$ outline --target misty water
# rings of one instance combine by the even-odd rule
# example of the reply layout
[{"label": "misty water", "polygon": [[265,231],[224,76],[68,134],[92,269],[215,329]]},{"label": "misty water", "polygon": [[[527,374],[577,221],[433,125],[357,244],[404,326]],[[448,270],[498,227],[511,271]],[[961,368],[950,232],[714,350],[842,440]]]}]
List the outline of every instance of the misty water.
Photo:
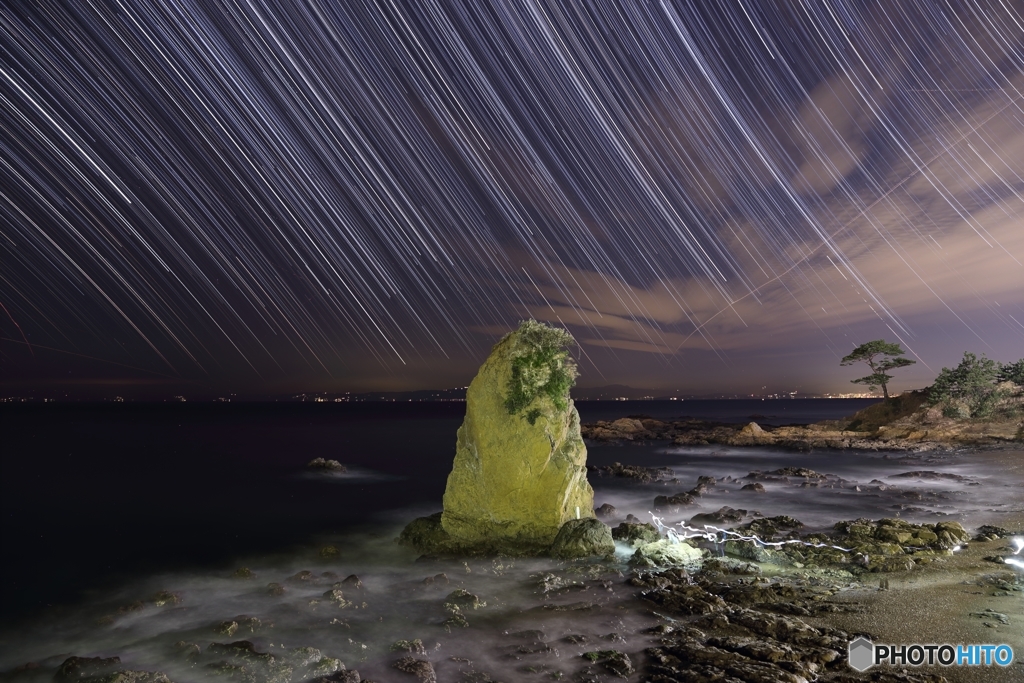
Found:
[{"label": "misty water", "polygon": [[[0,672],[35,661],[19,678],[46,680],[67,656],[120,656],[121,668],[164,672],[173,681],[227,680],[214,644],[246,641],[292,667],[291,680],[311,679],[317,656],[335,658],[371,681],[411,681],[416,678],[392,666],[404,653],[393,644],[418,639],[439,680],[570,680],[589,664],[582,653],[613,649],[628,653],[637,665],[655,638],[642,632],[663,619],[627,585],[629,548],[621,547],[612,561],[563,563],[547,559],[425,560],[393,542],[408,520],[438,511],[463,406],[284,406],[219,409],[111,409],[4,412],[4,427],[13,450],[4,455],[4,535],[10,552],[4,576],[5,625],[0,633]],[[693,506],[659,514],[669,525],[728,505],[752,516],[790,515],[804,522],[807,533],[845,519],[899,517],[915,522],[960,521],[969,529],[1024,509],[1024,488],[970,452],[909,454],[815,451],[807,454],[755,448],[685,447],[655,443],[588,446],[590,465],[618,463],[671,468],[675,482],[648,484],[591,475],[596,505],[611,504],[617,511],[604,521],[613,526],[631,515],[650,522],[654,496],[687,491],[704,475],[718,480]],[[685,415],[741,421],[756,413],[768,424],[807,422],[853,412],[864,404],[811,401],[800,411],[780,400],[758,409],[732,402],[704,405],[644,403],[579,405],[584,422],[640,413],[664,419]],[[798,477],[760,477],[765,493],[741,490],[751,472],[769,472],[784,467],[804,467],[829,476],[818,487]],[[350,470],[340,475],[309,472],[303,465],[316,456],[340,459]],[[460,601],[467,628],[453,622],[445,602]],[[478,597],[478,605],[452,594],[460,589]]]}]

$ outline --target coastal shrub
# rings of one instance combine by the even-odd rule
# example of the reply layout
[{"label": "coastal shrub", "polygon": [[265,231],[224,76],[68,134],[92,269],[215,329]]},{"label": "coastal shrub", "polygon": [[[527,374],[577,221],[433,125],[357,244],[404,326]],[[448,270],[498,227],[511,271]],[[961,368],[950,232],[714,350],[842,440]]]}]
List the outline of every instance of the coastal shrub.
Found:
[{"label": "coastal shrub", "polygon": [[1020,387],[1024,387],[1024,358],[1014,363],[1000,364],[997,377],[997,381],[1002,382],[1011,382]]},{"label": "coastal shrub", "polygon": [[[559,411],[567,408],[570,388],[574,385],[578,373],[573,359],[567,349],[576,343],[572,335],[563,329],[552,327],[535,320],[522,321],[516,333],[516,348],[513,352],[511,375],[504,407],[513,415],[519,414],[538,397],[548,397]],[[526,413],[525,418],[533,425],[542,412],[535,408]]]},{"label": "coastal shrub", "polygon": [[851,431],[868,432],[875,432],[881,426],[888,425],[897,420],[911,415],[927,402],[927,394],[923,391],[911,391],[879,402],[859,411],[849,418],[849,423],[841,427]]},{"label": "coastal shrub", "polygon": [[946,417],[988,417],[1003,396],[996,386],[1000,365],[983,354],[980,358],[973,353],[965,352],[960,364],[953,369],[943,368],[930,389],[929,399],[933,404],[940,405]]}]

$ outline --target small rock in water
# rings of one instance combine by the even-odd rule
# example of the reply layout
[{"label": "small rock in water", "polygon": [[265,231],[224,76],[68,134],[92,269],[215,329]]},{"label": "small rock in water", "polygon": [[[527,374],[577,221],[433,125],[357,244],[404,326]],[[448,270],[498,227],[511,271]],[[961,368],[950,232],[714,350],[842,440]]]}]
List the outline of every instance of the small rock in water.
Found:
[{"label": "small rock in water", "polygon": [[911,471],[888,476],[888,478],[899,478],[925,480],[946,480],[960,482],[966,482],[973,481],[968,477],[952,473],[932,471]]},{"label": "small rock in water", "polygon": [[434,668],[430,662],[426,660],[408,656],[400,659],[393,663],[393,667],[401,671],[415,676],[422,683],[437,683],[436,674]]},{"label": "small rock in water", "polygon": [[86,657],[70,656],[59,667],[54,677],[58,681],[64,680],[69,681],[98,676],[108,673],[120,665],[120,658],[115,656],[107,658],[95,657]]},{"label": "small rock in water", "polygon": [[765,493],[766,491],[765,487],[759,482],[747,484],[740,489],[746,491],[750,491],[762,493]]},{"label": "small rock in water", "polygon": [[399,640],[391,645],[391,651],[403,652],[407,652],[411,654],[426,655],[426,649],[421,639],[416,639],[412,640]]},{"label": "small rock in water", "polygon": [[315,470],[330,472],[346,472],[347,468],[338,461],[331,459],[325,459],[321,457],[316,457],[307,464],[307,468]]},{"label": "small rock in water", "polygon": [[747,514],[747,510],[741,509],[735,509],[728,506],[724,506],[717,511],[710,513],[699,513],[691,518],[691,523],[733,523],[740,522]]},{"label": "small rock in water", "polygon": [[607,518],[613,516],[616,512],[616,508],[608,503],[605,503],[595,509],[595,515],[599,518]]},{"label": "small rock in water", "polygon": [[673,512],[678,511],[679,507],[692,505],[696,502],[693,496],[686,493],[682,493],[671,496],[667,496],[661,495],[654,498],[653,505],[656,511],[666,511]]},{"label": "small rock in water", "polygon": [[222,635],[233,636],[237,631],[239,627],[238,623],[234,621],[225,621],[219,623],[214,629],[215,632]]},{"label": "small rock in water", "polygon": [[587,586],[582,582],[565,578],[549,572],[530,576],[534,579],[542,594],[559,593],[571,590],[583,590]]},{"label": "small rock in water", "polygon": [[599,664],[606,669],[616,675],[622,678],[627,678],[634,672],[634,668],[627,654],[614,650],[603,650],[584,653],[582,657],[588,660]]},{"label": "small rock in water", "polygon": [[1014,534],[1013,532],[1001,527],[989,525],[982,525],[977,530],[977,534],[974,540],[981,541],[990,541],[1008,537]]},{"label": "small rock in water", "polygon": [[688,566],[695,566],[701,562],[703,555],[701,551],[686,543],[680,542],[674,542],[667,539],[651,542],[639,546],[629,561],[630,566],[645,568]]},{"label": "small rock in water", "polygon": [[660,539],[660,535],[657,529],[653,524],[647,523],[639,523],[625,522],[620,524],[611,531],[613,539],[619,541],[626,543],[634,547],[647,543],[651,543]]},{"label": "small rock in water", "polygon": [[181,603],[182,599],[178,594],[167,591],[160,591],[152,597],[152,601],[156,606],[175,605]]}]

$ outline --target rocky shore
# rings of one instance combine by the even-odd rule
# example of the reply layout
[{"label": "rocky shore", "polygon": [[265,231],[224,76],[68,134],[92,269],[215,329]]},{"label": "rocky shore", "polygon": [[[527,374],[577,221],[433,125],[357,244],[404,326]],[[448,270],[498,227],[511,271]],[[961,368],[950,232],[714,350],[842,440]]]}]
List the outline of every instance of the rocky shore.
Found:
[{"label": "rocky shore", "polygon": [[815,449],[848,449],[922,452],[967,447],[1014,446],[1024,442],[1024,422],[1019,415],[1011,418],[971,419],[946,417],[939,408],[928,405],[923,392],[912,392],[871,406],[843,420],[825,421],[807,425],[772,425],[762,422],[763,416],[751,415],[751,421],[743,425],[684,418],[664,422],[641,415],[580,425],[583,438],[593,442],[634,441],[666,441],[683,446],[716,444],[730,446],[765,446],[804,451]]}]

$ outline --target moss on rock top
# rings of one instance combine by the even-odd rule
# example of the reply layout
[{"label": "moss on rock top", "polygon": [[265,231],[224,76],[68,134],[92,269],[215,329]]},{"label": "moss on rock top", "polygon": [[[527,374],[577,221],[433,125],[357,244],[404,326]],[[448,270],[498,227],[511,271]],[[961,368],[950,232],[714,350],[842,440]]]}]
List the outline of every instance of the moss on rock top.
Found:
[{"label": "moss on rock top", "polygon": [[564,411],[568,404],[570,390],[578,374],[575,363],[567,349],[576,343],[573,337],[565,330],[548,326],[535,320],[522,321],[517,331],[506,336],[499,344],[512,339],[513,344],[509,354],[511,359],[511,371],[504,404],[510,415],[523,415],[532,425],[541,414],[539,407],[527,410],[538,397],[547,397],[556,409]]}]

